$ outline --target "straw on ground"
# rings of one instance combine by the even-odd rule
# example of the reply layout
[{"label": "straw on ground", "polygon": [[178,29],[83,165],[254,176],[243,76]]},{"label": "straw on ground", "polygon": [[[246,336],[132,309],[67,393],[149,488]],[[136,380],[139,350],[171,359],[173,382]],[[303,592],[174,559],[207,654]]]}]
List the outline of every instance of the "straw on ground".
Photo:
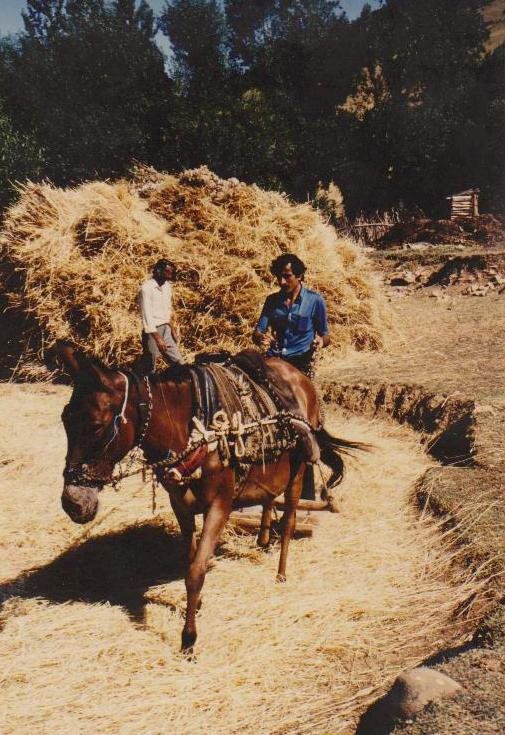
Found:
[{"label": "straw on ground", "polygon": [[[70,732],[148,735],[170,731],[182,735],[204,730],[214,734],[340,732],[352,724],[363,707],[400,671],[445,646],[459,643],[470,635],[482,604],[481,579],[454,563],[457,550],[429,518],[418,518],[407,500],[413,482],[430,463],[406,428],[332,416],[329,424],[338,435],[371,442],[377,449],[347,462],[347,476],[340,490],[341,514],[324,516],[313,538],[292,543],[288,584],[274,584],[278,550],[266,555],[256,552],[253,539],[228,536],[207,579],[199,624],[201,633],[197,664],[189,665],[178,656],[181,607],[184,599],[175,525],[162,495],[158,499],[168,537],[150,517],[150,492],[138,493],[138,479],[119,491],[104,490],[104,508],[120,505],[85,543],[72,550],[82,529],[76,529],[58,507],[65,446],[59,415],[68,389],[1,386],[10,428],[2,436],[2,497],[5,519],[4,551],[11,562],[4,574],[4,628],[0,642],[2,652],[5,732],[66,735]],[[20,438],[28,426],[46,439],[20,453]],[[465,616],[465,603],[475,594],[472,607]],[[30,579],[22,571],[37,568]]]}]

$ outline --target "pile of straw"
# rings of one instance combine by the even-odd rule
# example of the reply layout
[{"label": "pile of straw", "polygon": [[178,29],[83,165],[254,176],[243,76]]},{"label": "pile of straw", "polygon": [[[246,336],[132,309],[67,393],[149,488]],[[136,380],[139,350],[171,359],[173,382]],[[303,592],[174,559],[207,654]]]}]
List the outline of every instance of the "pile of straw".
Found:
[{"label": "pile of straw", "polygon": [[152,265],[160,256],[175,260],[181,277],[175,288],[176,306],[181,323],[184,352],[221,348],[234,350],[250,344],[250,334],[265,297],[276,287],[268,270],[271,259],[283,252],[295,251],[308,265],[307,284],[322,292],[327,301],[334,345],[353,345],[359,349],[376,349],[382,346],[385,323],[382,296],[369,265],[351,240],[338,238],[333,230],[309,204],[294,204],[284,195],[242,183],[235,179],[222,180],[204,167],[173,176],[144,167],[136,168],[130,181],[84,183],[76,188],[58,189],[48,183],[22,185],[18,202],[7,211],[0,239],[3,260],[21,276],[18,284],[7,289],[7,299],[13,308],[33,315],[48,344],[56,338],[70,338],[108,361],[123,362],[138,354],[140,325],[135,299],[140,283],[149,276]]}]

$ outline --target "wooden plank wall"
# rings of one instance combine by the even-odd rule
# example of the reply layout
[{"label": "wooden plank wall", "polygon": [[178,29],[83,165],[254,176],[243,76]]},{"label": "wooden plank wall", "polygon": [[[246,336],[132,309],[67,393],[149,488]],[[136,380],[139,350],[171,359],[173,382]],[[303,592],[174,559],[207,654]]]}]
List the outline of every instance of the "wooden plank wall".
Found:
[{"label": "wooden plank wall", "polygon": [[478,215],[478,193],[471,193],[469,194],[464,194],[452,196],[450,199],[451,205],[451,220],[460,217],[474,217]]}]

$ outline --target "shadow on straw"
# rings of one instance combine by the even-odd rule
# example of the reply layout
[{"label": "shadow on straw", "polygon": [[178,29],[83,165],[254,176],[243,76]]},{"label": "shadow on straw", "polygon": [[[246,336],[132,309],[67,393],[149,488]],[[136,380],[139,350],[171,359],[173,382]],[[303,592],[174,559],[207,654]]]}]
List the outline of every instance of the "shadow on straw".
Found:
[{"label": "shadow on straw", "polygon": [[0,599],[2,603],[13,597],[30,598],[41,598],[58,603],[77,601],[93,603],[108,603],[124,607],[135,622],[142,622],[145,603],[144,594],[149,587],[184,577],[184,565],[181,540],[177,532],[172,534],[162,527],[146,523],[135,527],[89,539],[78,546],[68,550],[48,564],[29,572],[24,572],[17,577],[0,585]]}]

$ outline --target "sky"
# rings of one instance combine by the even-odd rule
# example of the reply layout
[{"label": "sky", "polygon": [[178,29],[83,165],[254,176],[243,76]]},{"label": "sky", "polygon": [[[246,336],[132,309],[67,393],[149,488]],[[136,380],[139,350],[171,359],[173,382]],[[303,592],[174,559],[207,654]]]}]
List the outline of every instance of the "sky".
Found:
[{"label": "sky", "polygon": [[[5,35],[18,32],[22,29],[22,25],[21,10],[26,7],[26,0],[0,0],[0,35]],[[360,12],[364,4],[364,0],[341,0],[341,4],[350,19],[355,18]],[[157,14],[165,4],[165,0],[147,0]],[[379,3],[375,0],[371,0],[370,4],[375,6]]]}]

